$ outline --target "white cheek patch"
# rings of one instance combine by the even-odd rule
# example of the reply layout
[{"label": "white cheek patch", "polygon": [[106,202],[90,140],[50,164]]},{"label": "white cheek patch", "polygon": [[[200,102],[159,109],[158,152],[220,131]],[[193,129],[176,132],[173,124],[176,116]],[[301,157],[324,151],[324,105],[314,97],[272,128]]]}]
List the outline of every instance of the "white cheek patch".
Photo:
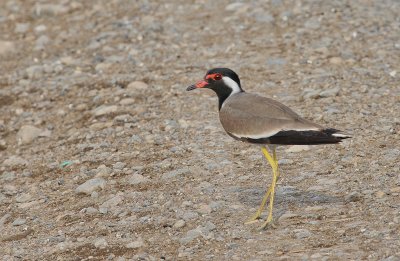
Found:
[{"label": "white cheek patch", "polygon": [[236,93],[242,92],[241,91],[241,90],[239,86],[235,81],[228,77],[224,77],[226,76],[222,77],[223,82],[224,80],[225,85],[229,87],[231,90],[232,88],[232,94],[231,92],[230,96]]}]

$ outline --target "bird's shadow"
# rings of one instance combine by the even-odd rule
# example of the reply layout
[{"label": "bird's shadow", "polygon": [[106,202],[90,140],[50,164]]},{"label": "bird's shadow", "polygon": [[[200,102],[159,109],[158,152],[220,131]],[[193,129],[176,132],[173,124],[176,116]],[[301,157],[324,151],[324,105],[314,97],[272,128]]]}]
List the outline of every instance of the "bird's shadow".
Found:
[{"label": "bird's shadow", "polygon": [[[299,190],[294,187],[290,186],[279,186],[276,190],[274,201],[275,206],[291,204],[302,206],[316,205],[325,204],[329,204],[342,202],[341,198],[334,196],[325,194],[321,192],[315,191],[309,191]],[[244,204],[248,206],[254,207],[258,207],[266,191],[266,188],[237,188],[239,196],[239,201]]]}]

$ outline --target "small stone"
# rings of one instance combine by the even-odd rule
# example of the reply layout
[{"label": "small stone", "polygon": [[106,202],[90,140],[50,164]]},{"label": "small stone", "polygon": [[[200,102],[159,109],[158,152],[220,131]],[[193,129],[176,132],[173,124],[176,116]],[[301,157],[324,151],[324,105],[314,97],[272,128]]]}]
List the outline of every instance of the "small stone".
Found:
[{"label": "small stone", "polygon": [[113,197],[104,202],[100,207],[101,208],[112,208],[116,206],[122,202],[123,202],[124,198],[122,195],[117,195]]},{"label": "small stone", "polygon": [[382,198],[387,194],[385,192],[381,191],[377,191],[375,194],[376,197],[380,199],[381,198]]},{"label": "small stone", "polygon": [[110,176],[110,175],[112,171],[112,170],[103,164],[101,165],[97,168],[97,172],[96,177],[106,177]]},{"label": "small stone", "polygon": [[26,76],[30,79],[37,79],[42,77],[44,73],[44,69],[43,66],[39,65],[34,65],[29,67],[25,70]]},{"label": "small stone", "polygon": [[113,164],[113,169],[116,170],[122,170],[126,165],[126,163],[122,162],[115,162],[117,163]]},{"label": "small stone", "polygon": [[13,181],[16,177],[16,176],[14,172],[5,172],[1,175],[0,176],[0,180],[8,182]]},{"label": "small stone", "polygon": [[7,55],[14,53],[16,50],[15,44],[13,42],[9,41],[1,41],[0,39],[0,56]]},{"label": "small stone", "polygon": [[96,208],[92,207],[87,207],[89,208],[86,208],[84,212],[87,214],[91,215],[99,213],[99,212]]},{"label": "small stone", "polygon": [[49,15],[53,16],[63,14],[68,12],[70,7],[59,4],[53,4],[37,3],[34,10],[36,15],[38,16]]},{"label": "small stone", "polygon": [[343,62],[342,58],[338,57],[331,57],[329,60],[330,63],[335,65],[339,65]]},{"label": "small stone", "polygon": [[189,173],[190,173],[190,172],[189,168],[183,168],[175,170],[165,173],[162,177],[163,180],[174,178],[181,175],[185,175]]},{"label": "small stone", "polygon": [[108,208],[104,207],[100,207],[99,209],[99,213],[103,214],[107,214],[108,212]]},{"label": "small stone", "polygon": [[51,135],[51,131],[46,129],[47,130],[43,130],[38,128],[34,126],[29,125],[25,125],[21,127],[17,134],[18,143],[21,144],[26,144],[30,143],[39,137],[50,137]]},{"label": "small stone", "polygon": [[298,239],[302,239],[310,237],[312,234],[309,230],[305,229],[297,229],[293,230],[294,233],[296,238]]},{"label": "small stone", "polygon": [[281,221],[291,219],[298,217],[299,217],[299,215],[291,212],[287,212],[283,214],[279,217],[279,221]]},{"label": "small stone", "polygon": [[327,97],[334,97],[338,95],[340,90],[340,88],[338,87],[334,87],[334,88],[321,91],[319,94],[319,96],[324,98]]},{"label": "small stone", "polygon": [[210,214],[212,211],[211,207],[209,205],[203,204],[199,206],[198,212],[201,214]]},{"label": "small stone", "polygon": [[111,63],[100,63],[96,65],[95,68],[96,72],[103,72],[108,70],[112,65]]},{"label": "small stone", "polygon": [[400,186],[396,186],[398,187],[394,187],[390,189],[390,192],[393,193],[400,193]]},{"label": "small stone", "polygon": [[37,33],[41,33],[47,30],[47,26],[46,26],[42,24],[39,25],[34,28],[35,33],[36,32]]},{"label": "small stone", "polygon": [[124,106],[131,105],[135,103],[135,99],[131,98],[124,98],[126,99],[122,99],[119,103]]},{"label": "small stone", "polygon": [[308,89],[303,90],[303,91],[301,96],[305,99],[315,99],[319,97],[319,92],[320,94],[321,90],[317,90],[306,88]]},{"label": "small stone", "polygon": [[78,186],[75,191],[77,192],[75,193],[80,193],[84,194],[89,195],[94,191],[101,190],[99,189],[104,189],[106,182],[103,178],[93,178],[95,179],[91,179]]},{"label": "small stone", "polygon": [[319,28],[320,28],[321,25],[319,19],[316,17],[311,17],[311,18],[307,20],[304,24],[304,27],[308,29],[315,30]]},{"label": "small stone", "polygon": [[294,145],[285,150],[287,152],[291,153],[295,153],[304,151],[308,151],[310,150],[310,146],[306,145]]},{"label": "small stone", "polygon": [[126,245],[126,247],[132,249],[136,249],[141,247],[144,246],[144,243],[142,239],[138,239],[138,240],[131,242]]},{"label": "small stone", "polygon": [[198,218],[199,215],[195,212],[191,211],[188,211],[184,213],[182,217],[185,221],[193,220]]},{"label": "small stone", "polygon": [[30,24],[28,23],[17,23],[14,31],[16,33],[25,33],[29,30]]},{"label": "small stone", "polygon": [[345,201],[348,202],[356,202],[361,200],[362,199],[362,195],[358,192],[353,192],[345,196]]},{"label": "small stone", "polygon": [[34,49],[37,50],[44,50],[46,45],[50,42],[50,38],[49,37],[45,35],[41,35],[36,41],[36,44]]},{"label": "small stone", "polygon": [[0,140],[0,151],[8,149],[7,148],[7,144],[5,140],[1,139]]},{"label": "small stone", "polygon": [[180,219],[181,220],[176,221],[173,226],[174,228],[178,229],[183,227],[187,224],[186,223],[184,220]]},{"label": "small stone", "polygon": [[14,226],[18,226],[22,225],[26,223],[26,219],[17,218],[17,219],[12,222],[13,227]]},{"label": "small stone", "polygon": [[237,2],[229,4],[225,7],[226,12],[227,11],[235,11],[242,8],[245,4],[240,2]]},{"label": "small stone", "polygon": [[278,159],[278,164],[281,165],[289,165],[293,163],[294,161],[290,159],[280,159],[279,161]]},{"label": "small stone", "polygon": [[135,92],[133,91],[137,90],[144,90],[148,88],[148,85],[145,83],[141,81],[134,81],[130,83],[129,83],[127,87],[127,90]]},{"label": "small stone", "polygon": [[35,199],[28,193],[22,193],[22,194],[16,197],[16,202],[19,203],[23,203],[32,201]]},{"label": "small stone", "polygon": [[150,179],[140,174],[135,174],[137,173],[130,175],[128,179],[128,183],[131,185],[135,185],[143,183],[146,183],[150,181]]},{"label": "small stone", "polygon": [[108,244],[105,238],[99,238],[95,240],[94,243],[93,243],[96,248],[104,249],[105,248],[109,245]]},{"label": "small stone", "polygon": [[98,107],[92,111],[95,116],[100,116],[108,114],[117,112],[118,110],[118,106],[114,105],[107,106],[103,105],[99,107]]},{"label": "small stone", "polygon": [[388,74],[392,77],[396,77],[397,73],[398,72],[394,70],[392,71]]},{"label": "small stone", "polygon": [[12,156],[5,160],[4,159],[3,165],[7,167],[16,167],[28,165],[28,162],[24,159],[20,157],[16,156]]},{"label": "small stone", "polygon": [[180,239],[180,243],[185,244],[186,244],[201,236],[202,234],[202,232],[200,228],[196,228],[196,229],[189,230],[184,237]]}]

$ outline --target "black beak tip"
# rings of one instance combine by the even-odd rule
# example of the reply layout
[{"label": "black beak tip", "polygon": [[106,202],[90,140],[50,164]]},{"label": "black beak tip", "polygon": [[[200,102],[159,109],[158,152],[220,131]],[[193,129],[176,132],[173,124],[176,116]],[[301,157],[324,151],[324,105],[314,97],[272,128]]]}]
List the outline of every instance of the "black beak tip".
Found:
[{"label": "black beak tip", "polygon": [[196,86],[195,85],[191,85],[189,86],[188,86],[186,90],[189,91],[196,89]]}]

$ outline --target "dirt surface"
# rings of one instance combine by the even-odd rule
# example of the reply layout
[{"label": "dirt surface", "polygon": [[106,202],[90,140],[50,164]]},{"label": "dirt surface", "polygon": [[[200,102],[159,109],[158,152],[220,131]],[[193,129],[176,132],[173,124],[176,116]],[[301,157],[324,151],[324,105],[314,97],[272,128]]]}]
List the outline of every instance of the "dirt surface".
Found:
[{"label": "dirt surface", "polygon": [[[281,0],[237,2],[219,1],[172,1],[162,4],[157,1],[39,1],[0,1],[0,255],[3,260],[320,260],[400,260],[400,36],[400,1],[285,1]],[[218,121],[217,100],[212,91],[185,92],[186,86],[202,78],[206,69],[224,65],[238,72],[244,89],[279,100],[310,120],[346,131],[355,136],[339,145],[278,148],[281,173],[274,212],[275,228],[259,231],[260,222],[248,225],[243,224],[256,210],[271,179],[271,172],[258,147],[235,141],[225,134]]]}]

